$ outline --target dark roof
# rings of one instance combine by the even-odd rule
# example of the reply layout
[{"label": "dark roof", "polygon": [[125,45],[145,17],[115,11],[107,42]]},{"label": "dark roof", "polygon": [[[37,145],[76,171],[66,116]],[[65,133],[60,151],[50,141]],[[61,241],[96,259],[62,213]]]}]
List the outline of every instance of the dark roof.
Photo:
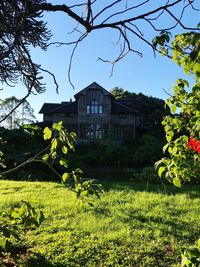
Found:
[{"label": "dark roof", "polygon": [[142,106],[140,102],[135,99],[127,97],[128,98],[117,99],[116,102],[124,105],[130,108],[137,110],[141,110],[142,108]]},{"label": "dark roof", "polygon": [[47,103],[44,104],[39,112],[40,113],[46,114],[55,113],[76,113],[77,111],[77,103],[75,102],[62,102],[61,104],[57,104]]},{"label": "dark roof", "polygon": [[52,110],[53,113],[77,113],[77,102],[73,101],[75,102],[66,102],[59,104],[61,105],[53,109]]},{"label": "dark roof", "polygon": [[137,113],[139,112],[125,105],[123,105],[123,104],[116,101],[113,101],[111,107],[111,113],[114,114],[130,114]]},{"label": "dark roof", "polygon": [[40,114],[43,113],[43,114],[50,113],[51,110],[59,106],[61,104],[49,103],[44,103],[42,107],[39,112]]},{"label": "dark roof", "polygon": [[76,98],[78,98],[76,97],[84,93],[84,91],[88,90],[89,89],[99,89],[103,91],[105,93],[112,96],[113,98],[113,95],[108,91],[97,83],[95,82],[92,83],[88,86],[83,89],[73,96]]}]

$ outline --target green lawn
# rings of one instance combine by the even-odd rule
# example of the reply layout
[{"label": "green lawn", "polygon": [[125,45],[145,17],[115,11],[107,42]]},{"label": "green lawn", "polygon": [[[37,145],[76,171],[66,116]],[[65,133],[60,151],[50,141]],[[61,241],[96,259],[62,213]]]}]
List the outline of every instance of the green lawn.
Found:
[{"label": "green lawn", "polygon": [[29,250],[30,259],[22,266],[60,266],[89,267],[146,266],[179,266],[180,258],[180,249],[192,245],[200,236],[200,186],[186,186],[182,189],[176,190],[172,187],[164,187],[160,185],[155,185],[149,186],[140,184],[128,183],[122,183],[118,184],[112,183],[106,186],[105,191],[102,195],[100,200],[94,200],[94,207],[91,207],[86,204],[80,205],[72,192],[70,192],[61,185],[56,183],[40,182],[24,182],[0,181],[0,202],[1,208],[8,208],[22,199],[30,201],[33,205],[42,209],[45,215],[45,220],[39,228],[22,234],[22,237]]}]

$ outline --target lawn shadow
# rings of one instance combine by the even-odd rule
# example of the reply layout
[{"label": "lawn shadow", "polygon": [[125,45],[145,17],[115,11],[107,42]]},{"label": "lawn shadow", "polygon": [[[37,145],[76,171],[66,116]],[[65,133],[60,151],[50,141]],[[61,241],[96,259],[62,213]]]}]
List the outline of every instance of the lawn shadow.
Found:
[{"label": "lawn shadow", "polygon": [[143,182],[145,183],[139,182],[126,181],[128,182],[121,181],[123,182],[116,181],[110,182],[112,181],[105,182],[105,180],[102,184],[105,191],[109,192],[111,190],[120,191],[129,190],[127,191],[146,192],[157,193],[165,195],[173,195],[180,194],[184,193],[188,195],[188,197],[192,199],[199,198],[200,198],[200,185],[192,185],[188,184],[184,185],[180,188],[176,187],[173,185],[169,183],[156,183],[158,184],[153,183]]},{"label": "lawn shadow", "polygon": [[30,256],[26,261],[24,266],[29,267],[37,267],[35,266],[44,267],[66,267],[66,266],[62,264],[58,264],[58,263],[55,265],[50,262],[42,255],[38,253],[31,252],[31,255]]}]

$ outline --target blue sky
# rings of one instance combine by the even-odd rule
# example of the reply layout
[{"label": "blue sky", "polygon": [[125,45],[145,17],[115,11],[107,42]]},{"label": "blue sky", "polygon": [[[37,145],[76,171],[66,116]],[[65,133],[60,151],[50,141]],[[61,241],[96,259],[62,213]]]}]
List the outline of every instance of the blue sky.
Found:
[{"label": "blue sky", "polygon": [[[136,39],[131,39],[135,49],[143,53],[142,58],[133,53],[129,53],[126,57],[116,64],[113,75],[110,78],[111,66],[112,65],[98,61],[98,57],[114,60],[118,54],[118,49],[112,44],[118,40],[118,36],[114,31],[108,30],[99,31],[90,34],[78,47],[74,56],[71,73],[71,78],[75,88],[74,90],[69,83],[67,75],[69,60],[73,46],[65,46],[59,47],[53,46],[49,47],[48,51],[44,52],[37,49],[31,49],[32,57],[36,62],[41,64],[42,68],[46,68],[55,74],[59,87],[59,94],[56,93],[55,86],[52,79],[49,75],[45,75],[46,86],[46,90],[44,94],[30,96],[28,100],[35,111],[38,120],[42,120],[42,116],[37,114],[44,102],[49,102],[58,103],[62,101],[68,101],[75,94],[94,81],[95,81],[108,90],[117,86],[136,93],[142,92],[144,94],[154,96],[159,98],[166,99],[168,95],[162,90],[170,91],[177,78],[186,78],[181,69],[168,59],[158,55],[155,58],[151,48]],[[77,24],[61,13],[53,14],[47,13],[44,17],[47,21],[53,35],[51,42],[56,41],[67,41],[74,40],[74,36],[67,33]],[[0,87],[4,89],[1,93],[1,99],[14,95],[20,98],[26,94],[26,89],[20,81],[14,88],[9,88],[3,85]],[[189,12],[185,14],[184,20],[192,26],[197,25],[199,17],[199,12]],[[152,30],[142,23],[140,23],[140,27],[146,36],[151,41],[155,34]],[[167,17],[158,23],[168,25],[170,22]],[[180,28],[177,28],[175,33],[180,32]]]}]

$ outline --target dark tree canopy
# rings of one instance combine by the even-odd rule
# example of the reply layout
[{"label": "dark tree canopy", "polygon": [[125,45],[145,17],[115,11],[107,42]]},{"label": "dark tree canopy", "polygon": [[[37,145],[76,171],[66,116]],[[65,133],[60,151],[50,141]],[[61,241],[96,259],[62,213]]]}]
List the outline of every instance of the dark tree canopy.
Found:
[{"label": "dark tree canopy", "polygon": [[0,2],[0,60],[1,64],[0,71],[0,81],[11,85],[17,81],[20,76],[29,90],[33,88],[38,92],[42,92],[43,87],[39,73],[40,66],[33,62],[29,50],[30,46],[44,48],[50,38],[50,34],[41,18],[42,11],[36,11],[31,8],[32,5],[42,3],[40,0],[28,1],[13,0],[5,1],[4,0]]},{"label": "dark tree canopy", "polygon": [[[50,37],[50,29],[48,29],[43,16],[44,12],[61,12],[66,14],[66,25],[69,18],[75,21],[75,26],[72,30],[72,34],[75,33],[76,39],[67,43],[62,43],[61,40],[53,44],[73,44],[74,48],[71,57],[72,60],[74,52],[80,42],[95,30],[108,29],[118,32],[119,38],[116,45],[119,45],[119,54],[112,61],[104,59],[100,59],[105,62],[109,62],[113,65],[130,52],[133,52],[141,56],[142,54],[139,47],[135,47],[134,40],[139,39],[147,45],[151,47],[154,52],[158,50],[151,40],[150,41],[141,28],[141,23],[156,35],[160,32],[173,31],[174,28],[178,27],[184,30],[198,32],[196,24],[199,22],[192,19],[185,24],[184,17],[188,10],[194,12],[194,18],[198,16],[199,9],[198,8],[199,0],[162,0],[158,1],[150,0],[139,0],[135,1],[129,0],[122,0],[102,1],[98,0],[72,1],[58,1],[62,4],[55,4],[56,1],[48,0],[0,0],[0,81],[12,85],[17,82],[18,78],[22,78],[28,90],[29,95],[33,88],[38,92],[41,93],[44,89],[41,73],[46,70],[43,70],[38,63],[33,62],[29,49],[31,46],[43,49],[47,49],[49,45],[54,45],[49,43]],[[52,75],[56,84],[55,76],[47,70],[45,71]],[[163,23],[164,19],[168,21],[167,25]],[[69,70],[70,72],[71,60],[70,62]]]},{"label": "dark tree canopy", "polygon": [[162,124],[161,126],[161,121],[162,121],[164,117],[170,114],[170,112],[169,108],[165,106],[165,104],[164,100],[155,97],[149,96],[147,96],[141,93],[137,94],[133,92],[129,92],[128,90],[124,90],[123,88],[116,87],[111,90],[111,92],[120,103],[123,104],[129,105],[130,107],[135,109],[139,111],[140,116],[140,120],[142,123],[142,128],[155,136],[159,137],[163,135],[164,134]]}]

